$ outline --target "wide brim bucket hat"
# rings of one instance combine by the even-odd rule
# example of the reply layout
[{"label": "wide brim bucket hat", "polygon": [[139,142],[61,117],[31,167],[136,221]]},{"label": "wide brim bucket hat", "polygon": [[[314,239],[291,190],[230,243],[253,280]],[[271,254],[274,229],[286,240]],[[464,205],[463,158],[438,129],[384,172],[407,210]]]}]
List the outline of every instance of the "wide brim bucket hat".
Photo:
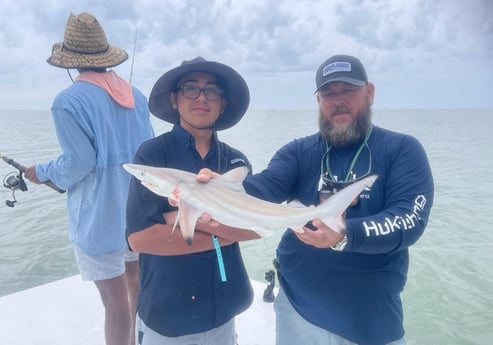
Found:
[{"label": "wide brim bucket hat", "polygon": [[241,75],[232,68],[219,62],[212,61],[208,61],[202,57],[198,57],[191,60],[184,60],[181,65],[170,70],[161,76],[157,81],[153,87],[149,97],[149,108],[152,114],[165,121],[174,124],[180,123],[180,116],[178,110],[173,108],[170,99],[170,93],[176,90],[178,80],[184,75],[191,72],[202,72],[209,73],[216,76],[225,89],[225,96],[227,103],[223,113],[219,116],[214,125],[214,130],[223,130],[231,127],[238,123],[246,112],[248,108],[250,100],[250,96],[249,89],[246,82]]},{"label": "wide brim bucket hat", "polygon": [[51,56],[46,61],[53,66],[70,69],[85,68],[108,68],[116,66],[120,64],[128,59],[128,54],[122,49],[112,45],[109,46],[104,30],[94,16],[88,13],[82,13],[78,15],[70,13],[65,29],[63,42],[55,43],[52,48]]}]

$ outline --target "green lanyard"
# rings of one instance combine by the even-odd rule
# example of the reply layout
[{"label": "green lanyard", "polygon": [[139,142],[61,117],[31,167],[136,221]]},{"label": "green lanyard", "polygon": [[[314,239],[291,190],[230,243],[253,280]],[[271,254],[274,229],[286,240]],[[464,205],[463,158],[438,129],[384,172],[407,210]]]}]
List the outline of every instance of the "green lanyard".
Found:
[{"label": "green lanyard", "polygon": [[[368,145],[367,142],[369,138],[371,135],[373,129],[373,125],[370,125],[363,142],[357,151],[351,162],[345,178],[344,181],[345,182],[349,181],[349,179],[352,179],[354,174],[353,171],[354,166],[360,154],[364,147]],[[332,147],[332,145],[329,146],[326,142],[327,149],[325,155],[326,157],[325,162],[326,174],[332,181],[336,181],[331,171],[330,166],[330,160],[329,153]]]}]

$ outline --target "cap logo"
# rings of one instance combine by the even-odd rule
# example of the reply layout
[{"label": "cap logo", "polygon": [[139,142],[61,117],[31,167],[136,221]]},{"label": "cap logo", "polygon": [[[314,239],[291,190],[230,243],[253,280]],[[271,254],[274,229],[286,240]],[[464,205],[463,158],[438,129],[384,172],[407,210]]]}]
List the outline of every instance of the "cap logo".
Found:
[{"label": "cap logo", "polygon": [[325,77],[330,74],[337,72],[351,72],[351,64],[348,62],[334,62],[329,64],[324,67],[322,72],[322,76]]}]

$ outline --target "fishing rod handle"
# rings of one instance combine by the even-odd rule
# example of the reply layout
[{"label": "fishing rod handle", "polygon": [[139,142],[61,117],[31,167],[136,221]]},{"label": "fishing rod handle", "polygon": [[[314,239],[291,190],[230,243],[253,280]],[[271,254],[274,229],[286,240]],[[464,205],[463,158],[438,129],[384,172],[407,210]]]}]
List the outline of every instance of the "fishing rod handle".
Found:
[{"label": "fishing rod handle", "polygon": [[41,183],[47,186],[60,193],[65,193],[65,190],[61,189],[54,184],[54,183],[49,180],[42,182]]},{"label": "fishing rod handle", "polygon": [[[40,183],[45,185],[50,188],[60,193],[65,193],[65,190],[61,189],[54,184],[54,183],[49,180],[45,181]],[[22,165],[17,163],[18,166],[17,167],[20,171],[24,173],[27,169],[26,167]]]},{"label": "fishing rod handle", "polygon": [[[54,183],[49,180],[45,181],[40,183],[45,185],[50,188],[60,193],[65,193],[65,190],[61,189],[54,184]],[[20,164],[18,164],[18,169],[22,172],[24,173],[27,169],[26,167]]]},{"label": "fishing rod handle", "polygon": [[[18,169],[22,172],[24,173],[27,169],[26,167],[10,158],[3,156],[2,155],[2,159],[7,163]],[[65,190],[61,189],[54,184],[54,183],[49,180],[40,183],[43,184],[47,186],[60,193],[65,193]]]}]

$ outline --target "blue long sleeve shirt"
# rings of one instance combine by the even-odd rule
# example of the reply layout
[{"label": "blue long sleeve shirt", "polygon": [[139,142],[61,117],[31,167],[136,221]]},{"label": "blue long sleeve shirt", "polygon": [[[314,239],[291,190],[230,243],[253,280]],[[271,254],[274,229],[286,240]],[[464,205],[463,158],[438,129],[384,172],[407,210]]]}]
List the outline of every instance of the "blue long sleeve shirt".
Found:
[{"label": "blue long sleeve shirt", "polygon": [[[430,167],[425,153],[419,142],[414,137],[375,127],[368,141],[369,150],[363,150],[352,168],[361,178],[371,167],[370,174],[377,174],[378,178],[370,189],[362,192],[357,205],[349,207],[346,213],[348,243],[344,251],[340,252],[329,249],[321,249],[306,245],[297,239],[291,229],[285,232],[279,244],[277,252],[280,268],[280,283],[290,301],[299,314],[311,323],[359,344],[371,345],[384,344],[404,337],[402,306],[400,296],[406,281],[409,261],[408,248],[420,238],[426,226],[433,201],[434,186]],[[318,193],[322,162],[327,146],[321,135],[317,134],[289,142],[276,153],[265,170],[258,174],[245,178],[244,187],[249,194],[274,202],[282,202],[296,199],[307,205],[316,205],[320,203]],[[331,149],[330,164],[334,175],[345,176],[352,160],[361,143],[348,147]]]},{"label": "blue long sleeve shirt", "polygon": [[115,251],[126,247],[125,232],[125,211],[130,175],[122,168],[121,164],[131,162],[140,144],[154,135],[150,122],[146,97],[133,87],[135,107],[131,109],[118,105],[103,88],[87,82],[76,82],[56,96],[52,108],[52,114],[62,154],[55,160],[45,163],[36,165],[36,173],[40,181],[50,180],[59,187],[67,191],[67,206],[69,221],[69,235],[71,242],[88,255],[96,255]]}]

